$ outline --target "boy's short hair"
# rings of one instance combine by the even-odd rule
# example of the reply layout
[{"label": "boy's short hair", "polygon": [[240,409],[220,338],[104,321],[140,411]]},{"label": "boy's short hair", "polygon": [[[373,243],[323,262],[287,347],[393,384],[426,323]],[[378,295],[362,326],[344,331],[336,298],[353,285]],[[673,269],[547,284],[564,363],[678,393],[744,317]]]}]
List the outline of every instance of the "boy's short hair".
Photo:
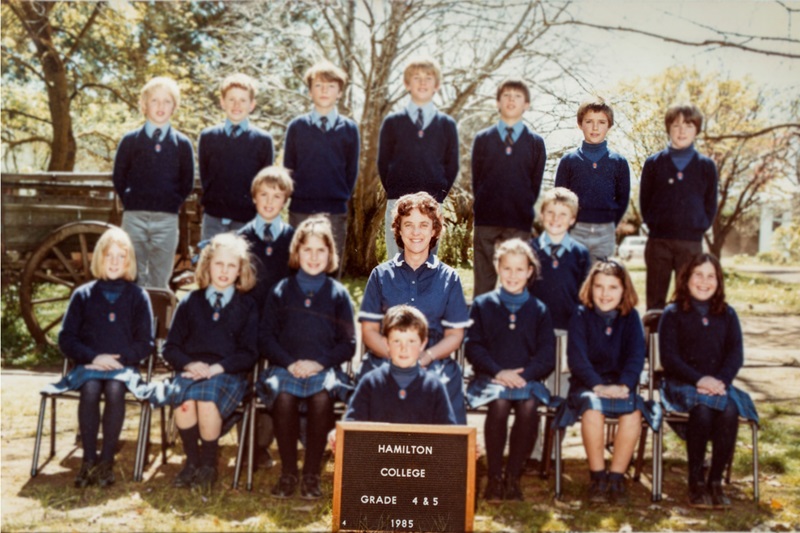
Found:
[{"label": "boy's short hair", "polygon": [[223,249],[232,253],[240,262],[240,270],[238,278],[235,283],[236,291],[247,292],[255,286],[257,278],[249,250],[249,244],[243,237],[232,233],[222,233],[213,237],[209,243],[202,249],[195,273],[195,278],[199,288],[204,289],[211,285],[210,265],[216,252]]},{"label": "boy's short hair", "polygon": [[579,299],[583,305],[589,309],[594,309],[594,304],[592,294],[592,287],[594,279],[598,274],[602,274],[616,277],[621,282],[623,289],[622,297],[618,308],[621,315],[626,316],[634,309],[638,302],[638,296],[630,276],[628,272],[620,262],[612,259],[605,259],[597,262],[593,265],[579,292]]},{"label": "boy's short hair", "polygon": [[320,61],[311,66],[304,74],[304,79],[306,86],[310,89],[315,78],[320,77],[323,81],[330,82],[337,82],[342,93],[347,82],[347,75],[344,70],[328,61]]},{"label": "boy's short hair", "polygon": [[403,72],[404,83],[408,84],[410,82],[412,75],[418,71],[422,71],[433,75],[437,85],[441,85],[441,69],[437,61],[431,57],[427,56],[412,58],[406,65]]},{"label": "boy's short hair", "polygon": [[223,99],[229,89],[236,88],[248,91],[251,100],[255,99],[257,92],[257,82],[251,77],[243,73],[234,73],[224,78],[220,85],[220,94]]},{"label": "boy's short hair", "polygon": [[428,323],[426,318],[422,312],[413,306],[403,304],[391,307],[386,311],[383,321],[383,335],[388,337],[391,332],[396,330],[402,331],[415,330],[419,335],[421,340],[424,341],[428,338]]},{"label": "boy's short hair", "polygon": [[128,281],[135,281],[137,274],[137,269],[135,253],[132,242],[128,234],[120,228],[115,227],[108,230],[103,233],[95,245],[91,261],[90,270],[93,277],[97,279],[106,279],[106,274],[103,268],[103,261],[108,250],[114,243],[127,252],[125,271],[122,277]]},{"label": "boy's short hair", "polygon": [[393,220],[391,226],[394,238],[398,248],[404,249],[401,233],[402,227],[401,225],[403,217],[407,216],[416,208],[420,213],[427,216],[431,219],[432,223],[433,234],[429,246],[429,250],[435,249],[443,229],[443,219],[439,204],[431,195],[425,192],[402,195],[397,201],[393,209],[392,216]]},{"label": "boy's short hair", "polygon": [[254,178],[251,184],[251,197],[255,198],[262,186],[273,186],[286,193],[287,199],[292,195],[294,186],[293,181],[290,176],[290,171],[284,167],[276,165],[271,165],[260,170]]},{"label": "boy's short hair", "polygon": [[593,96],[593,97],[583,101],[578,108],[577,117],[578,126],[582,124],[583,119],[588,112],[604,113],[608,120],[610,129],[614,124],[614,113],[612,108],[601,96]]},{"label": "boy's short hair", "polygon": [[696,127],[698,135],[702,131],[703,119],[704,118],[702,113],[696,105],[684,103],[682,104],[675,104],[670,106],[665,113],[665,127],[668,134],[672,124],[679,116],[683,116],[684,121],[693,123]]},{"label": "boy's short hair", "polygon": [[165,89],[170,95],[174,102],[174,111],[178,109],[180,102],[180,89],[177,83],[173,79],[166,77],[154,77],[147,82],[142,88],[140,92],[139,107],[141,113],[146,114],[147,100],[153,90],[160,88]]},{"label": "boy's short hair", "polygon": [[538,279],[541,270],[541,266],[537,256],[534,252],[530,245],[520,238],[511,238],[497,245],[495,249],[493,260],[496,271],[501,261],[506,255],[515,254],[525,256],[528,260],[529,265],[533,267],[533,271],[531,279]]},{"label": "boy's short hair", "polygon": [[526,83],[520,78],[508,78],[501,82],[496,91],[496,100],[499,101],[503,93],[508,90],[515,90],[523,93],[525,98],[525,103],[530,103],[530,91]]},{"label": "boy's short hair", "polygon": [[565,205],[571,210],[573,217],[577,217],[579,206],[579,200],[577,195],[572,191],[564,187],[555,187],[548,190],[542,195],[542,201],[540,211],[543,213],[546,206],[552,203],[559,203]]},{"label": "boy's short hair", "polygon": [[339,261],[333,236],[331,222],[325,214],[317,214],[305,220],[297,227],[289,247],[289,267],[294,270],[300,269],[299,252],[300,247],[305,243],[309,236],[314,236],[318,237],[323,241],[329,252],[328,263],[325,270],[326,273],[334,273],[338,268]]}]

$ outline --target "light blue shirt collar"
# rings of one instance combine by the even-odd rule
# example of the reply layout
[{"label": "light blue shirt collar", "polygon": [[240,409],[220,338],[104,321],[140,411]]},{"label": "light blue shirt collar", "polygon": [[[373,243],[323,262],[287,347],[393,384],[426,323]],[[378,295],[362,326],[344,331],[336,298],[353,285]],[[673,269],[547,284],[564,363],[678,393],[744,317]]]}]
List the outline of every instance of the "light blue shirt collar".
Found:
[{"label": "light blue shirt collar", "polygon": [[[520,120],[512,126],[512,138],[515,143],[518,140],[524,130],[525,126],[522,120]],[[500,120],[497,125],[497,129],[499,133],[502,140],[505,141],[506,133],[506,129],[509,127],[504,121]]]},{"label": "light blue shirt collar", "polygon": [[[240,134],[244,133],[250,130],[250,126],[249,119],[246,118],[238,124],[240,130]],[[234,124],[230,120],[226,118],[224,128],[226,135],[230,135]]]},{"label": "light blue shirt collar", "polygon": [[274,238],[278,236],[282,230],[283,224],[282,220],[280,216],[278,216],[269,223],[263,218],[257,214],[255,218],[255,226],[257,234],[259,237],[263,238],[264,232],[264,227],[269,224],[270,230]]},{"label": "light blue shirt collar", "polygon": [[327,118],[327,130],[331,130],[334,126],[338,117],[338,110],[334,107],[328,114],[324,115],[320,114],[316,109],[312,109],[310,114],[311,120],[313,125],[317,127],[321,127],[321,119],[323,116]]},{"label": "light blue shirt collar", "polygon": [[[235,291],[235,287],[236,286],[232,285],[222,291],[222,303],[223,309],[232,299]],[[205,296],[208,302],[213,306],[216,300],[216,292],[218,292],[213,285],[209,285],[205,291]]]},{"label": "light blue shirt collar", "polygon": [[[158,128],[148,120],[145,124],[145,132],[148,137],[152,139],[154,131]],[[164,140],[169,132],[170,127],[171,127],[169,122],[164,126],[160,127],[161,131],[161,136],[160,140]]]},{"label": "light blue shirt collar", "polygon": [[423,106],[419,106],[409,99],[409,101],[406,107],[406,111],[413,124],[416,123],[419,108],[423,110],[423,128],[427,128],[429,126],[436,114],[437,109],[433,102],[429,102]]},{"label": "light blue shirt collar", "polygon": [[[557,256],[560,257],[566,252],[571,252],[575,242],[571,237],[569,233],[566,233],[561,242],[561,248],[557,251]],[[545,230],[538,238],[540,247],[546,254],[550,255],[552,240]]]}]

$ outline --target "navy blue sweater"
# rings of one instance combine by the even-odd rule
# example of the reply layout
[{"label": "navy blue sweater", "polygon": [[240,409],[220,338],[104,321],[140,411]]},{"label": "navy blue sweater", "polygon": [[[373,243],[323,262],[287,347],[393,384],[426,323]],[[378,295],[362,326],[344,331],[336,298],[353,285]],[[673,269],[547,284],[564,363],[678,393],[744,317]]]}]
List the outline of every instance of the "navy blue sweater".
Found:
[{"label": "navy blue sweater", "polygon": [[156,143],[146,135],[144,126],[124,135],[118,147],[113,167],[113,183],[126,211],[153,211],[177,214],[184,201],[193,189],[194,181],[194,158],[192,144],[186,136],[171,127],[159,144],[161,148],[160,153],[155,150]]},{"label": "navy blue sweater", "polygon": [[478,373],[485,374],[493,377],[502,370],[524,368],[521,377],[527,381],[538,381],[547,377],[555,368],[555,340],[551,318],[546,306],[536,298],[530,297],[516,312],[516,326],[513,330],[509,328],[510,311],[501,302],[499,289],[481,295],[474,300],[470,313],[473,323],[467,331],[466,340],[466,357]]},{"label": "navy blue sweater", "polygon": [[313,124],[310,113],[298,117],[291,121],[286,132],[285,147],[283,159],[284,166],[292,170],[292,175],[295,185],[290,206],[290,212],[307,214],[318,213],[341,214],[347,212],[347,203],[351,196],[355,185],[358,173],[360,143],[357,125],[353,120],[339,115],[335,123],[325,132]]},{"label": "navy blue sweater", "polygon": [[[345,362],[355,354],[356,340],[353,308],[346,288],[334,279],[327,278],[321,289],[310,297],[303,293],[294,275],[282,280],[274,287],[267,300],[260,326],[260,352],[273,365],[287,367],[298,360],[314,360],[327,369]],[[306,300],[311,304],[306,307]]]},{"label": "navy blue sweater", "polygon": [[272,137],[264,130],[251,126],[237,137],[233,138],[225,134],[224,123],[204,129],[199,137],[198,150],[199,172],[203,189],[202,204],[206,212],[210,215],[242,222],[252,219],[256,213],[251,194],[251,184],[253,179],[262,168],[272,165],[274,154]]},{"label": "navy blue sweater", "polygon": [[553,268],[553,261],[549,254],[545,253],[540,246],[538,237],[529,242],[540,262],[541,270],[539,279],[531,279],[528,286],[530,293],[542,301],[550,311],[554,328],[566,330],[569,325],[569,320],[580,302],[578,296],[581,287],[588,274],[591,264],[590,256],[587,248],[573,239],[573,247],[570,251],[565,250],[558,260],[558,268]]},{"label": "navy blue sweater", "polygon": [[674,303],[665,307],[659,326],[659,342],[661,362],[668,377],[693,385],[705,376],[712,376],[730,386],[743,364],[743,343],[741,327],[737,315],[732,307],[728,306],[723,314],[707,314],[708,326],[703,325],[703,318],[693,306],[689,311],[683,311]]},{"label": "navy blue sweater", "polygon": [[495,125],[479,132],[475,137],[472,150],[472,182],[474,198],[474,221],[475,225],[513,228],[530,232],[534,217],[534,206],[539,195],[546,159],[545,145],[541,136],[524,127],[520,136],[513,145],[511,155],[507,154],[505,145]]},{"label": "navy blue sweater", "polygon": [[390,364],[385,364],[365,374],[359,383],[351,399],[344,419],[350,421],[360,421],[394,423],[456,425],[456,421],[445,386],[435,375],[418,367],[419,375],[405,388],[406,394],[405,400],[399,397],[400,387],[390,373]]},{"label": "navy blue sweater", "polygon": [[593,223],[609,223],[619,224],[627,209],[630,198],[630,172],[627,160],[620,154],[610,151],[594,164],[579,148],[568,153],[561,159],[556,173],[555,186],[568,188],[577,195],[579,200],[578,222]]},{"label": "navy blue sweater", "polygon": [[[96,280],[85,284],[75,290],[71,297],[58,339],[59,347],[64,355],[80,365],[90,364],[96,356],[101,354],[120,355],[120,363],[125,366],[135,366],[148,356],[154,345],[153,338],[153,316],[149,298],[145,290],[131,282],[120,280]],[[114,303],[110,303],[103,294],[103,290],[109,288],[117,292],[121,287],[122,291]]]},{"label": "navy blue sweater", "polygon": [[649,229],[649,236],[654,238],[692,241],[699,242],[713,222],[717,207],[717,170],[713,161],[709,158],[697,153],[681,174],[676,168],[667,148],[647,158],[643,167],[640,191],[640,204],[642,216]]},{"label": "navy blue sweater", "polygon": [[[282,232],[268,244],[262,240],[262,236],[257,233],[255,220],[253,220],[237,231],[237,234],[243,236],[250,245],[250,251],[254,259],[253,263],[256,269],[257,279],[256,286],[248,293],[256,302],[258,309],[262,311],[269,294],[277,282],[289,275],[291,271],[288,265],[290,244],[295,231],[293,227],[284,223]],[[272,255],[267,255],[267,247],[272,248]]]},{"label": "navy blue sweater", "polygon": [[451,117],[438,111],[424,133],[422,139],[418,135],[418,129],[404,110],[386,116],[381,127],[378,158],[378,169],[381,181],[389,199],[397,199],[403,195],[423,191],[432,195],[439,203],[443,202],[453,185],[457,176],[459,167],[459,147],[456,123]]},{"label": "navy blue sweater", "polygon": [[643,329],[638,312],[634,309],[626,316],[618,315],[611,324],[612,334],[607,336],[605,320],[593,310],[580,305],[570,321],[568,332],[568,365],[571,372],[570,382],[571,386],[581,386],[591,389],[597,385],[625,384],[633,393],[638,385],[645,358],[645,346]]},{"label": "navy blue sweater", "polygon": [[210,365],[219,363],[228,374],[246,373],[252,369],[257,360],[258,311],[254,300],[245,294],[235,292],[233,298],[221,311],[219,321],[213,321],[214,309],[205,297],[205,289],[198,289],[188,294],[177,307],[164,349],[164,358],[177,370],[182,370],[189,364],[196,361],[204,362]]}]

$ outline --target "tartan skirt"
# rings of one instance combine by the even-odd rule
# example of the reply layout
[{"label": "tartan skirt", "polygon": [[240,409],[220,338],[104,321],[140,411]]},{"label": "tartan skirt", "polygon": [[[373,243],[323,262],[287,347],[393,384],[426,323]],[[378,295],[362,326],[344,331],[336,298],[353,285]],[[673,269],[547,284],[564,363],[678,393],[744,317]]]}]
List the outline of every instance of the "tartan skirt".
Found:
[{"label": "tartan skirt", "polygon": [[539,402],[545,405],[551,405],[551,398],[549,390],[540,382],[536,381],[531,381],[527,382],[526,386],[519,388],[509,388],[498,383],[494,383],[491,377],[484,374],[480,374],[468,384],[466,393],[466,397],[469,407],[476,408],[485,405],[499,399],[503,399],[512,401],[527,400],[535,397]]},{"label": "tartan skirt", "polygon": [[594,410],[602,412],[604,416],[615,418],[639,410],[653,431],[659,431],[663,418],[663,411],[660,404],[653,401],[645,401],[639,394],[631,393],[626,399],[606,398],[601,398],[589,389],[579,386],[570,388],[567,400],[560,405],[552,425],[557,428],[564,428],[572,425],[577,422],[582,414],[587,410]]},{"label": "tartan skirt", "polygon": [[714,410],[721,411],[726,409],[728,401],[733,402],[742,418],[759,423],[759,417],[750,395],[734,386],[729,386],[725,395],[707,395],[698,393],[696,386],[674,380],[668,379],[662,382],[661,393],[661,401],[666,412],[687,413],[697,405],[704,405]]},{"label": "tartan skirt", "polygon": [[223,419],[228,418],[243,400],[247,390],[247,380],[244,375],[221,373],[209,379],[195,380],[178,375],[156,384],[151,385],[149,389],[149,400],[156,407],[167,405],[178,406],[188,400],[212,402],[216,405]]},{"label": "tartan skirt", "polygon": [[333,367],[306,378],[298,378],[294,376],[284,367],[274,366],[266,369],[262,372],[256,385],[256,391],[259,397],[268,409],[272,409],[273,404],[278,395],[283,392],[301,398],[308,398],[324,390],[328,391],[332,399],[346,403],[354,388],[351,380],[347,374],[337,367]]},{"label": "tartan skirt", "polygon": [[42,394],[58,394],[72,390],[78,390],[87,382],[93,380],[114,380],[123,382],[129,391],[138,399],[146,399],[148,395],[147,386],[137,368],[131,367],[125,367],[122,369],[106,371],[102,370],[89,369],[84,365],[79,365],[74,368],[57,383],[47,385],[41,391]]}]

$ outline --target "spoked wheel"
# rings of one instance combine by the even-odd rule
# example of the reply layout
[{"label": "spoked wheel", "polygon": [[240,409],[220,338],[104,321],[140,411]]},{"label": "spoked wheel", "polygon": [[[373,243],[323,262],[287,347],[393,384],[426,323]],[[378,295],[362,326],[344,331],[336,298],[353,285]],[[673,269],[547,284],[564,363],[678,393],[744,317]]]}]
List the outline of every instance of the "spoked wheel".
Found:
[{"label": "spoked wheel", "polygon": [[47,344],[56,345],[58,333],[72,292],[81,285],[92,279],[90,268],[92,255],[96,242],[103,233],[115,226],[102,222],[89,221],[69,223],[52,232],[38,247],[27,262],[22,274],[20,292],[21,313],[31,335],[38,344]]}]

